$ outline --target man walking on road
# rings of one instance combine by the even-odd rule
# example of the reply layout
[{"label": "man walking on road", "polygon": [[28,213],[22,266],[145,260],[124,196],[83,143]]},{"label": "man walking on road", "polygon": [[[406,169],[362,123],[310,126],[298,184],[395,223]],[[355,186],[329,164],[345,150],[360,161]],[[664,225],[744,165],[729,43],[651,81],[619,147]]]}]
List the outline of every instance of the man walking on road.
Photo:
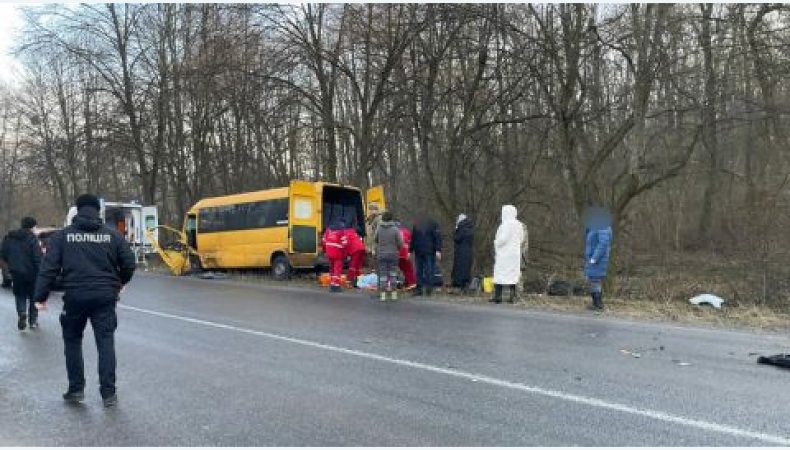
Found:
[{"label": "man walking on road", "polygon": [[60,319],[62,328],[69,387],[63,397],[65,401],[78,402],[83,401],[85,383],[82,350],[82,339],[87,320],[91,321],[97,347],[100,391],[105,407],[114,406],[117,402],[115,383],[116,362],[114,344],[114,333],[117,326],[116,307],[120,292],[131,279],[136,268],[134,256],[126,240],[116,231],[104,226],[99,216],[100,204],[96,196],[85,194],[77,199],[78,213],[71,225],[53,235],[50,239],[47,253],[37,280],[34,298],[39,309],[46,310],[46,302],[56,277],[62,270],[64,294],[63,298],[64,306]]},{"label": "man walking on road", "polygon": [[35,283],[41,261],[42,253],[38,240],[32,230],[36,225],[36,219],[29,217],[24,217],[21,222],[21,229],[10,232],[0,248],[0,258],[7,264],[13,280],[12,290],[15,297],[18,316],[18,327],[20,331],[25,329],[29,323],[31,329],[37,328],[37,311],[34,305],[33,298]]}]

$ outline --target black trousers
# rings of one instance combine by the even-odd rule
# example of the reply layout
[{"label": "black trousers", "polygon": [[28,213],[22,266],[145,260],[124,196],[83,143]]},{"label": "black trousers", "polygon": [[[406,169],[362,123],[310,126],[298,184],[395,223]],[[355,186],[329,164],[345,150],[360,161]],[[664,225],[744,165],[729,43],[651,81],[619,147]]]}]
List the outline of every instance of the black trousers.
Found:
[{"label": "black trousers", "polygon": [[415,254],[415,258],[417,281],[417,289],[429,293],[433,290],[436,271],[435,269],[436,265],[436,257],[434,253],[429,254]]},{"label": "black trousers", "polygon": [[14,274],[12,290],[16,301],[16,307],[18,314],[28,313],[28,319],[30,323],[36,322],[38,313],[32,298],[34,294],[35,284],[35,279],[30,279]]},{"label": "black trousers", "polygon": [[67,296],[64,300],[64,308],[60,318],[63,334],[65,359],[69,383],[69,391],[83,391],[85,386],[82,340],[87,321],[90,320],[94,335],[98,354],[98,370],[100,385],[100,391],[103,398],[109,397],[115,393],[115,379],[116,361],[114,345],[114,333],[117,327],[116,304],[116,298],[108,297],[89,299],[69,299]]}]

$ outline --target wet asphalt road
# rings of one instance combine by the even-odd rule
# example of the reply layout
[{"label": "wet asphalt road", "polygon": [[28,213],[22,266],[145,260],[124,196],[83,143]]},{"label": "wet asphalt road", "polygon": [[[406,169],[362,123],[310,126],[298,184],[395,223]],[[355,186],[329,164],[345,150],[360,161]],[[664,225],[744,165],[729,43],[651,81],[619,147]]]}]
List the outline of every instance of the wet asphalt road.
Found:
[{"label": "wet asphalt road", "polygon": [[[589,315],[566,315],[525,311],[502,306],[451,304],[410,299],[385,305],[358,293],[333,295],[306,288],[252,286],[231,282],[139,275],[122,296],[117,335],[119,407],[104,411],[98,392],[94,346],[90,328],[86,332],[86,402],[80,407],[65,405],[59,397],[66,385],[58,316],[61,301],[54,297],[38,331],[16,331],[13,299],[8,291],[0,291],[0,445],[75,446],[223,445],[230,446],[308,445],[337,446],[530,445],[561,446],[790,445],[790,372],[756,364],[753,353],[770,354],[790,351],[788,336],[633,323]],[[639,358],[622,352],[623,348],[640,354]]]}]

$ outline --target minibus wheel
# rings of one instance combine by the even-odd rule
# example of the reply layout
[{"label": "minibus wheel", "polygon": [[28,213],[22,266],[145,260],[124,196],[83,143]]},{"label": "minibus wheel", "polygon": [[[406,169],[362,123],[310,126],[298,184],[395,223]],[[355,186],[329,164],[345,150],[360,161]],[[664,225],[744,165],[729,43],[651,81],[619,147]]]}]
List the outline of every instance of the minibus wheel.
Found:
[{"label": "minibus wheel", "polygon": [[279,254],[273,258],[272,263],[272,274],[276,280],[285,280],[290,279],[292,269],[290,263],[288,259],[285,255]]}]

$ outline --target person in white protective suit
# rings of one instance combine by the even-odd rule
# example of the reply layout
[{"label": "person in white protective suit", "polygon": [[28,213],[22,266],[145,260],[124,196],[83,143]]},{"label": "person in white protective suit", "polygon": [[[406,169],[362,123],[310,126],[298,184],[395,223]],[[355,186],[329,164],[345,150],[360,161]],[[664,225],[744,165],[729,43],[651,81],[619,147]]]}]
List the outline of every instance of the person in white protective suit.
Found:
[{"label": "person in white protective suit", "polygon": [[494,303],[502,303],[502,288],[507,285],[510,289],[509,303],[514,303],[516,296],[516,286],[519,282],[521,274],[521,261],[522,247],[525,237],[525,225],[517,219],[517,209],[512,205],[505,205],[502,209],[502,221],[496,233],[494,244],[495,250],[495,260],[493,278],[495,289],[494,297],[490,301]]}]

